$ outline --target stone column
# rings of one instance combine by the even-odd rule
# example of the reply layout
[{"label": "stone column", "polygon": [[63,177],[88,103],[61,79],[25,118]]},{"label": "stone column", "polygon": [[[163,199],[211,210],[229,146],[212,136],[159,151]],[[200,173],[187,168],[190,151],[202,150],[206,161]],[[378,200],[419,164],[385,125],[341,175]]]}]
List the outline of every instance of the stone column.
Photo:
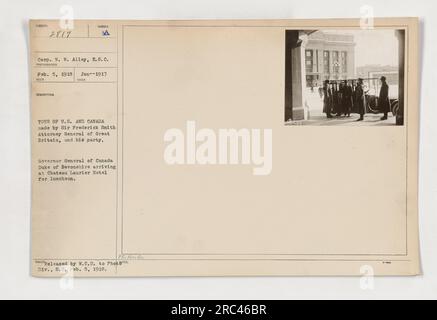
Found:
[{"label": "stone column", "polygon": [[347,72],[348,78],[354,78],[356,77],[355,64],[355,48],[353,47],[347,50]]},{"label": "stone column", "polygon": [[318,51],[317,49],[318,55],[318,69],[319,81],[319,85],[322,85],[323,79],[322,75],[324,72],[324,66],[323,62],[324,60],[323,53],[323,49],[319,49]]},{"label": "stone column", "polygon": [[396,118],[396,125],[404,125],[404,117],[405,113],[404,108],[404,104],[405,82],[405,30],[395,30],[395,34],[398,40],[399,47],[398,51],[399,61],[399,95],[398,99],[399,103],[399,110],[400,114]]},{"label": "stone column", "polygon": [[343,50],[339,50],[338,53],[339,54],[338,58],[339,68],[339,73],[341,79],[342,76],[344,71],[343,69],[342,58]]},{"label": "stone column", "polygon": [[329,50],[329,67],[330,79],[334,73],[334,62],[333,51],[331,50]]},{"label": "stone column", "polygon": [[286,69],[285,90],[285,121],[294,120],[304,120],[305,91],[306,87],[305,70],[305,47],[307,40],[307,36],[305,32],[290,30],[286,32],[286,58],[285,65]]},{"label": "stone column", "polygon": [[292,53],[293,47],[295,47],[298,40],[298,31],[288,30],[285,34],[286,41],[285,46],[285,109],[284,120],[286,121],[293,120],[293,116],[292,91],[293,90],[292,75],[295,71],[292,67]]}]

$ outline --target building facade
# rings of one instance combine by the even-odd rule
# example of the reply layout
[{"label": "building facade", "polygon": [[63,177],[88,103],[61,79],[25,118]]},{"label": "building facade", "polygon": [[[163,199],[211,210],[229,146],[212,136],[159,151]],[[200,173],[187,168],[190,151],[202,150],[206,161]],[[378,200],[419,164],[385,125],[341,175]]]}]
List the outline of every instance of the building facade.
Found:
[{"label": "building facade", "polygon": [[355,44],[353,35],[328,33],[321,31],[317,31],[310,34],[305,45],[305,79],[307,87],[316,86],[320,86],[324,80],[337,80],[350,79],[355,77]]},{"label": "building facade", "polygon": [[373,78],[378,79],[382,76],[386,77],[388,83],[394,85],[399,85],[399,66],[379,65],[367,65],[365,66],[357,67],[357,76],[363,78]]}]

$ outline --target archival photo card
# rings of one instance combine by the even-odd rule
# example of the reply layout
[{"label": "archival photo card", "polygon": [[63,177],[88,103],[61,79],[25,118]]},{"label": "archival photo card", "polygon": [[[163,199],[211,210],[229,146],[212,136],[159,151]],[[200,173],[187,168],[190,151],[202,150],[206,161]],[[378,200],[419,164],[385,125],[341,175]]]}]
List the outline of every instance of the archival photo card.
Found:
[{"label": "archival photo card", "polygon": [[71,29],[55,20],[30,20],[30,52],[32,92],[32,275],[40,277],[61,277],[67,275],[82,277],[197,276],[362,275],[364,271],[377,275],[420,275],[418,232],[417,183],[418,172],[419,24],[417,18],[381,18],[364,25],[357,19],[303,20],[198,20],[181,21],[75,20]]}]

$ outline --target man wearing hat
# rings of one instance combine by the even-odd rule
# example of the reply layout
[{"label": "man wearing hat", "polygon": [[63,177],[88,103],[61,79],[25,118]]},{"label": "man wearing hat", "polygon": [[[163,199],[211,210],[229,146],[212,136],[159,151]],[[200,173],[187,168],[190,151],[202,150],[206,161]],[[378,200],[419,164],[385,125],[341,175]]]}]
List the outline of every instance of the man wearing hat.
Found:
[{"label": "man wearing hat", "polygon": [[383,76],[380,78],[381,82],[381,87],[378,102],[378,104],[380,111],[384,113],[384,116],[380,119],[383,120],[387,120],[388,118],[388,113],[390,110],[389,91],[389,87],[387,83],[386,82],[386,78],[387,77]]},{"label": "man wearing hat", "polygon": [[359,77],[355,92],[356,103],[358,111],[357,109],[358,114],[359,112],[360,118],[356,121],[363,121],[364,119],[365,108],[364,107],[364,102],[365,96],[364,98],[363,79]]},{"label": "man wearing hat", "polygon": [[324,95],[323,102],[323,112],[326,113],[327,117],[328,118],[332,118],[331,112],[332,104],[331,102],[332,98],[332,92],[329,86],[329,80],[325,80],[324,82],[323,89],[323,97]]}]

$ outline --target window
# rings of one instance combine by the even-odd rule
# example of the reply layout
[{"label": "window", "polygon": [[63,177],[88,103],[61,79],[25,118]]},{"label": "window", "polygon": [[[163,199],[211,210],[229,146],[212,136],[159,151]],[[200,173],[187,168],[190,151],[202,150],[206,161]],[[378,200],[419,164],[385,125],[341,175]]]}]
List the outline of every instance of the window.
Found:
[{"label": "window", "polygon": [[334,51],[332,53],[333,67],[333,71],[336,75],[337,74],[340,72],[340,68],[339,53],[338,51]]},{"label": "window", "polygon": [[328,51],[324,51],[323,55],[324,71],[325,74],[329,74],[330,72],[330,52]]},{"label": "window", "polygon": [[341,52],[341,62],[342,72],[345,73],[347,72],[347,53],[348,52],[345,51]]},{"label": "window", "polygon": [[313,71],[313,50],[306,50],[305,54],[306,56],[305,62],[306,64],[306,72],[308,73],[312,73]]}]

